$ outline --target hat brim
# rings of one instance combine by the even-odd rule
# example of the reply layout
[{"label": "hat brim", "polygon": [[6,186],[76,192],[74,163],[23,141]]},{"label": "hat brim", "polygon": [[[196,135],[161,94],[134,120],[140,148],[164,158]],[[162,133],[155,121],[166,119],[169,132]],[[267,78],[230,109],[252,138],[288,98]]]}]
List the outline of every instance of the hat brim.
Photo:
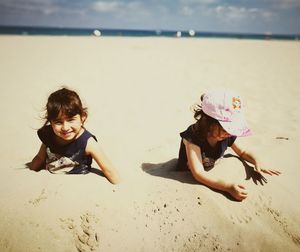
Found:
[{"label": "hat brim", "polygon": [[235,117],[231,120],[233,121],[219,121],[219,122],[224,129],[225,131],[234,136],[240,137],[244,137],[252,135],[252,131],[251,130],[248,126],[242,114],[238,114],[240,115]]}]

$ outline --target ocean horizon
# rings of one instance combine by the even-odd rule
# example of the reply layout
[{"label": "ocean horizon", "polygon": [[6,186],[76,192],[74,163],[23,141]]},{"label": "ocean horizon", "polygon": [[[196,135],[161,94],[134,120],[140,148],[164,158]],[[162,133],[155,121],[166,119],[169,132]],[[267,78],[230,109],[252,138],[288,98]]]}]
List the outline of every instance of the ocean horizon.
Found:
[{"label": "ocean horizon", "polygon": [[246,39],[275,40],[299,40],[300,34],[275,34],[267,32],[265,33],[248,33],[226,32],[210,32],[191,30],[151,30],[129,29],[118,29],[96,28],[79,28],[57,27],[28,26],[4,26],[0,25],[0,35],[37,35],[60,36],[104,36],[139,37],[174,37],[197,38],[227,38]]}]

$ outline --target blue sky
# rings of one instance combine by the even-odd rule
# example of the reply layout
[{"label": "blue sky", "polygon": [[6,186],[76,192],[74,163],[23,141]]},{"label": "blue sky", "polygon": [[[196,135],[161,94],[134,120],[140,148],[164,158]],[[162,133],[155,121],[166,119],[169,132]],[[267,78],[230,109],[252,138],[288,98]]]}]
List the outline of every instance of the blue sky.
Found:
[{"label": "blue sky", "polygon": [[284,34],[300,34],[300,0],[182,0],[114,0],[110,1],[106,0],[0,0],[0,25],[24,25],[70,27],[97,28],[118,28],[141,29],[174,30],[186,30],[193,29],[199,31],[230,32],[263,33],[268,32]]}]

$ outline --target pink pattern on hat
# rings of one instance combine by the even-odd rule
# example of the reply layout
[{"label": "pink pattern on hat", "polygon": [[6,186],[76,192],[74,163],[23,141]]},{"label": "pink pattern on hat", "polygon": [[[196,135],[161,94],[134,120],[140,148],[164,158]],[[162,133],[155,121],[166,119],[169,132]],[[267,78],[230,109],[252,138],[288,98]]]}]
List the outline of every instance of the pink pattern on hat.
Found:
[{"label": "pink pattern on hat", "polygon": [[213,118],[219,121],[222,127],[230,134],[236,136],[248,136],[252,134],[250,129],[247,125],[246,121],[242,112],[242,101],[241,97],[237,94],[231,91],[223,90],[213,90],[215,91],[210,91],[206,93],[203,97],[202,104],[202,109],[204,113]]}]

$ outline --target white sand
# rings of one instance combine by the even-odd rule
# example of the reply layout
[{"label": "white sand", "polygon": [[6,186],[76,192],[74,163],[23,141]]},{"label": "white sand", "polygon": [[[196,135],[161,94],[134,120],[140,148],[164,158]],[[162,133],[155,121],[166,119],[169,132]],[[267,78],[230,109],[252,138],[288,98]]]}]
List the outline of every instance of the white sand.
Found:
[{"label": "white sand", "polygon": [[[300,251],[300,204],[299,200],[300,126],[300,42],[241,40],[150,38],[124,38],[0,36],[0,102],[2,110],[0,148],[2,174],[0,184],[0,251],[9,251],[135,251]],[[223,159],[211,172],[225,179],[242,182],[249,189],[249,196],[244,202],[236,202],[195,182],[190,174],[171,171],[178,153],[180,140],[179,135],[194,120],[189,108],[208,87],[221,87],[236,89],[246,100],[246,116],[255,135],[240,140],[241,144],[257,153],[268,167],[282,171],[282,175],[278,177],[266,176],[268,183],[262,186],[259,182],[246,178],[245,168],[240,161],[233,157]],[[77,91],[90,112],[86,128],[97,136],[106,152],[122,175],[123,183],[117,186],[112,185],[103,177],[92,174],[77,176],[52,175],[45,171],[37,173],[29,171],[24,164],[30,161],[41,145],[35,131],[42,125],[40,117],[48,95],[61,85],[67,85]],[[289,139],[275,139],[282,136]]]}]

